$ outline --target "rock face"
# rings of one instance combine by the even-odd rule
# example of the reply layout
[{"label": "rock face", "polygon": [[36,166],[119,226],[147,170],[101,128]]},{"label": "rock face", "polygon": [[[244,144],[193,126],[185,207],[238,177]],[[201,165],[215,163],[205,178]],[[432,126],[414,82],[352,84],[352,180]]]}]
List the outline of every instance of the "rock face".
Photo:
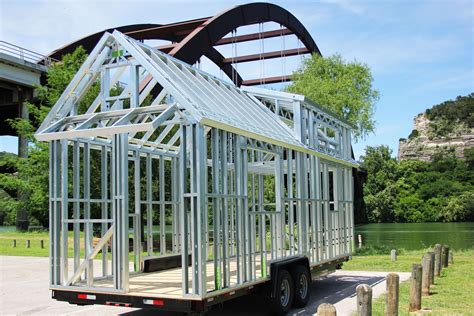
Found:
[{"label": "rock face", "polygon": [[457,158],[464,159],[464,149],[474,147],[474,129],[465,127],[457,128],[455,133],[451,133],[445,137],[437,137],[430,134],[430,124],[431,122],[424,113],[417,115],[414,119],[414,130],[408,139],[403,138],[399,140],[398,160],[414,159],[424,161],[431,161],[434,154],[443,151],[453,150]]}]

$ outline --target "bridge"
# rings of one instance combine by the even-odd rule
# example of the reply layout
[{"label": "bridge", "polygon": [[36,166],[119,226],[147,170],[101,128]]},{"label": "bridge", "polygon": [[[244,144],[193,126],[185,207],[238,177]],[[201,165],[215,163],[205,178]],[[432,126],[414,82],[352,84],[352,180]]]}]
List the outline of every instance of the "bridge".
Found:
[{"label": "bridge", "polygon": [[[0,112],[2,113],[0,121],[0,136],[10,135],[11,136],[16,136],[16,131],[11,128],[7,121],[19,117],[28,118],[28,110],[25,104],[26,101],[33,101],[35,86],[42,84],[42,78],[46,72],[48,67],[55,59],[40,54],[19,46],[4,41],[0,41]],[[26,140],[19,138],[19,152],[20,156],[26,156]]]}]

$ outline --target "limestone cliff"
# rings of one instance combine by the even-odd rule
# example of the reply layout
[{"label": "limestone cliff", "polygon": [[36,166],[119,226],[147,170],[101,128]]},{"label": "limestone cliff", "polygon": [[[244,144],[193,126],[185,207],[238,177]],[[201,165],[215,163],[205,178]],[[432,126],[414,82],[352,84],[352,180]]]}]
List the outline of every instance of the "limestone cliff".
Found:
[{"label": "limestone cliff", "polygon": [[453,151],[456,157],[463,159],[465,154],[465,150],[474,148],[474,127],[472,122],[474,117],[473,106],[474,95],[472,94],[466,97],[459,97],[454,101],[448,101],[432,108],[418,115],[414,119],[414,129],[407,139],[403,138],[399,140],[398,160],[414,159],[425,161],[431,161],[434,154],[443,151]]}]

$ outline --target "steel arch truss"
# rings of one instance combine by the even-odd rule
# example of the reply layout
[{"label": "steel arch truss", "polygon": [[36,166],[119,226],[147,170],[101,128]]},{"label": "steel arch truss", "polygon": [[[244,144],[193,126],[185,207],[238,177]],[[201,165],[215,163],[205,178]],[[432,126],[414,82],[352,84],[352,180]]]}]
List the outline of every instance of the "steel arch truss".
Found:
[{"label": "steel arch truss", "polygon": [[[119,31],[137,40],[164,40],[171,41],[171,44],[156,47],[166,53],[190,64],[197,63],[203,55],[208,58],[222,70],[237,86],[244,85],[257,85],[263,82],[270,83],[288,81],[292,78],[286,74],[280,76],[268,78],[260,78],[244,80],[232,65],[236,63],[273,58],[283,58],[294,55],[305,54],[321,54],[315,42],[307,30],[295,16],[281,7],[270,3],[249,3],[251,4],[240,5],[210,17],[174,23],[165,25],[153,24],[142,24],[117,27]],[[245,56],[225,57],[216,49],[217,46],[288,35],[293,34],[302,42],[303,47],[271,52],[250,54]],[[75,48],[81,45],[90,52],[104,32],[112,32],[114,29],[109,29],[96,33],[69,44],[51,53],[50,57],[60,59],[62,55],[72,52]],[[242,26],[257,24],[266,22],[274,22],[281,25],[283,29],[236,36],[226,36],[234,30]],[[161,87],[155,87],[153,91],[157,94]],[[150,80],[148,76],[144,81]]]}]

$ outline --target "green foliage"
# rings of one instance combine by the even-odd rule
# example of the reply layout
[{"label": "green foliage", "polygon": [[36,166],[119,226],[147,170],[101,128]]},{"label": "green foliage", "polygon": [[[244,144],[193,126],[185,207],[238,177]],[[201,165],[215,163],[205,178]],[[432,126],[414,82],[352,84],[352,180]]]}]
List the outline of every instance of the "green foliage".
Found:
[{"label": "green foliage", "polygon": [[432,162],[426,162],[411,160],[397,162],[392,156],[389,148],[385,146],[377,147],[366,147],[366,155],[362,157],[362,166],[366,169],[368,174],[364,189],[364,200],[366,204],[367,217],[370,222],[404,222],[467,221],[474,219],[474,194],[474,170],[468,161],[463,161],[455,158],[453,153],[440,153],[434,156]]},{"label": "green foliage", "polygon": [[425,110],[428,120],[434,121],[442,118],[452,122],[459,121],[464,123],[470,128],[474,128],[474,93],[470,93],[469,95],[465,96],[458,96],[455,101],[450,100],[434,106],[432,108]]},{"label": "green foliage", "polygon": [[425,222],[424,213],[425,208],[424,205],[423,200],[419,198],[417,194],[406,194],[408,195],[403,195],[399,197],[399,198],[395,203],[394,208],[395,218],[402,221],[413,222]]},{"label": "green foliage", "polygon": [[408,137],[409,140],[410,138],[410,140],[419,136],[419,134],[418,130],[415,129],[413,130],[412,131]]},{"label": "green foliage", "polygon": [[465,191],[458,195],[451,196],[448,201],[447,205],[442,210],[441,216],[445,222],[452,222],[466,220],[474,220],[474,191]]},{"label": "green foliage", "polygon": [[474,148],[465,148],[464,151],[464,158],[470,169],[474,169]]},{"label": "green foliage", "polygon": [[364,186],[364,200],[366,204],[368,222],[388,222],[393,220],[393,209],[396,195],[395,178],[397,166],[396,160],[391,157],[391,151],[389,147],[385,146],[367,147],[365,156],[361,157],[362,162],[362,166],[367,172],[367,180]]},{"label": "green foliage", "polygon": [[434,106],[431,108],[425,111],[427,117],[430,121],[428,128],[428,136],[431,138],[447,137],[451,134],[461,134],[469,129],[474,128],[474,92],[466,96],[458,96],[454,101],[450,100]]},{"label": "green foliage", "polygon": [[[9,192],[18,192],[17,197],[0,200],[0,209],[5,210],[9,224],[14,224],[16,211],[20,209],[28,209],[31,224],[48,226],[48,196],[49,144],[37,141],[33,137],[38,125],[42,122],[70,81],[87,57],[85,50],[80,46],[73,53],[63,56],[62,61],[51,66],[48,71],[46,85],[36,87],[38,92],[38,103],[28,105],[30,116],[29,120],[23,119],[16,119],[9,122],[19,135],[26,137],[29,141],[28,158],[11,157],[7,160],[3,159],[3,163],[11,164],[18,172],[11,174],[0,174],[0,189]],[[85,112],[85,104],[90,103],[97,95],[100,88],[97,82],[80,102],[78,109],[79,113]],[[17,198],[21,196],[26,198]]]},{"label": "green foliage", "polygon": [[[355,251],[355,255],[358,256],[362,256],[383,255],[389,255],[391,251],[390,247],[383,245],[379,245],[381,246],[363,246],[360,248],[356,248]],[[398,251],[398,254],[400,254],[400,251]]]},{"label": "green foliage", "polygon": [[305,60],[301,68],[296,71],[293,75],[294,82],[287,88],[290,92],[303,94],[321,106],[328,109],[344,118],[356,126],[354,131],[354,136],[356,140],[363,138],[375,130],[375,123],[374,119],[375,105],[379,98],[379,92],[373,88],[373,78],[369,67],[356,61],[350,62],[344,61],[340,55],[335,55],[328,57],[322,57],[315,54],[310,58]]}]

